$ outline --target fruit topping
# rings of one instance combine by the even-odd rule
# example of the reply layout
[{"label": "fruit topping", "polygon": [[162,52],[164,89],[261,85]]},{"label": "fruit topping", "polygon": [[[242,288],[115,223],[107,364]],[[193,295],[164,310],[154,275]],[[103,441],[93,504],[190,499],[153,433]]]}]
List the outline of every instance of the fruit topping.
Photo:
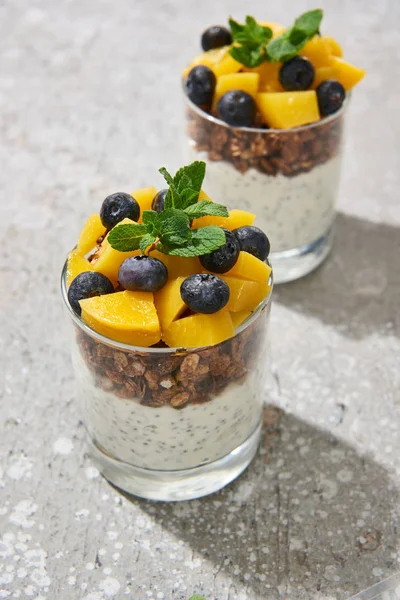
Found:
[{"label": "fruit topping", "polygon": [[283,88],[287,91],[298,91],[307,90],[312,84],[314,77],[314,68],[311,62],[306,58],[299,56],[297,56],[292,59],[284,63],[281,68],[279,74],[279,80]]},{"label": "fruit topping", "polygon": [[335,80],[328,80],[321,83],[316,90],[320,114],[323,116],[327,116],[336,112],[341,108],[345,98],[345,91],[342,84]]},{"label": "fruit topping", "polygon": [[102,223],[99,214],[92,214],[87,220],[80,234],[77,245],[77,250],[81,255],[85,255],[95,248],[97,244],[97,240],[105,234],[105,227]]},{"label": "fruit topping", "polygon": [[217,276],[208,274],[195,274],[190,276],[182,282],[180,289],[181,296],[186,305],[194,312],[198,313],[211,314],[219,311],[228,303],[230,295],[229,285]]},{"label": "fruit topping", "polygon": [[230,271],[226,273],[226,276],[231,277],[235,277],[251,281],[255,281],[261,284],[267,284],[272,271],[271,267],[251,254],[240,250],[239,256],[236,263]]},{"label": "fruit topping", "polygon": [[222,26],[211,26],[203,32],[201,39],[201,45],[204,51],[208,51],[208,50],[222,47],[228,45],[232,44],[232,37],[230,31],[226,28]]},{"label": "fruit topping", "polygon": [[114,288],[110,280],[103,274],[91,271],[90,271],[80,273],[77,277],[73,279],[68,291],[68,299],[71,306],[77,315],[81,314],[80,300],[91,298],[95,296],[110,294],[114,292]]},{"label": "fruit topping", "polygon": [[223,311],[215,314],[197,314],[179,319],[171,323],[163,332],[163,338],[166,344],[171,347],[178,347],[193,348],[205,346],[212,346],[221,342],[234,336],[235,332],[231,317],[229,311]]},{"label": "fruit topping", "polygon": [[81,273],[88,271],[93,271],[93,267],[90,262],[79,253],[79,250],[74,250],[68,255],[67,268],[67,282],[68,288],[72,281]]},{"label": "fruit topping", "polygon": [[270,293],[271,289],[268,284],[271,268],[256,257],[266,258],[269,250],[267,237],[257,228],[252,226],[255,214],[239,209],[228,211],[225,206],[212,201],[202,188],[206,166],[204,162],[196,161],[180,169],[173,177],[164,167],[160,171],[169,186],[157,193],[153,187],[136,189],[141,211],[142,224],[127,217],[118,222],[106,233],[105,226],[111,227],[112,199],[118,197],[124,199],[112,216],[118,218],[120,209],[123,213],[125,198],[136,204],[136,200],[127,194],[115,194],[108,197],[102,206],[102,212],[107,213],[104,222],[92,215],[86,224],[80,237],[82,248],[93,250],[88,259],[78,248],[69,253],[66,271],[66,281],[71,308],[95,331],[116,341],[145,347],[157,344],[190,348],[217,344],[233,336],[236,324],[242,323]]},{"label": "fruit topping", "polygon": [[183,300],[180,291],[181,285],[184,281],[186,277],[177,277],[179,278],[169,280],[164,287],[155,294],[155,302],[161,326],[163,330],[179,317],[187,310],[187,306]]},{"label": "fruit topping", "polygon": [[200,65],[191,69],[186,80],[186,89],[189,99],[195,104],[199,106],[211,106],[216,83],[216,78],[212,70],[206,66]]},{"label": "fruit topping", "polygon": [[119,269],[118,278],[119,283],[125,290],[135,291],[156,292],[164,286],[168,278],[168,271],[164,264],[159,259],[142,255],[128,258],[122,263]]},{"label": "fruit topping", "polygon": [[134,221],[138,221],[140,214],[140,208],[138,203],[130,194],[124,193],[115,193],[108,196],[103,202],[100,212],[100,216],[103,226],[109,230],[113,228],[117,223],[121,222],[124,218],[128,218]]},{"label": "fruit topping", "polygon": [[235,235],[230,231],[226,229],[223,229],[226,237],[225,243],[211,253],[205,254],[199,257],[200,262],[203,267],[208,270],[217,273],[224,273],[230,270],[235,264],[238,259],[240,250],[239,243]]},{"label": "fruit topping", "polygon": [[140,216],[138,222],[141,223],[142,221],[142,215],[145,210],[151,210],[152,202],[154,197],[157,193],[157,189],[153,186],[150,186],[142,188],[136,189],[130,194],[137,202],[139,206],[140,210]]},{"label": "fruit topping", "polygon": [[256,111],[256,105],[254,99],[248,93],[238,90],[231,90],[226,92],[218,102],[217,109],[218,116],[225,122],[232,126],[240,127],[243,126],[251,127],[254,122]]},{"label": "fruit topping", "polygon": [[320,118],[317,99],[315,91],[309,90],[309,91],[273,93],[259,93],[257,96],[257,104],[260,112],[265,120],[271,128],[283,129],[301,126],[307,124],[318,121]]},{"label": "fruit topping", "polygon": [[105,296],[100,296],[81,300],[82,318],[86,324],[99,333],[116,341],[144,347],[151,346],[159,342],[161,335],[160,325],[152,294],[148,292],[140,292],[124,291]]},{"label": "fruit topping", "polygon": [[154,197],[151,205],[151,209],[159,213],[163,211],[164,209],[164,204],[166,195],[168,191],[168,189],[167,188],[159,191]]},{"label": "fruit topping", "polygon": [[[343,60],[341,47],[335,39],[320,33],[323,14],[321,8],[302,13],[289,28],[276,23],[257,21],[248,15],[243,25],[229,18],[230,32],[222,26],[212,26],[203,33],[202,40],[203,53],[193,59],[184,71],[184,75],[187,95],[197,106],[233,127],[247,127],[288,129],[313,123],[331,113],[318,112],[318,101],[310,96],[298,97],[288,96],[279,100],[272,98],[259,98],[264,94],[283,94],[289,92],[304,92],[316,89],[322,82],[333,79],[341,83],[346,93],[365,76],[365,71]],[[215,139],[216,154],[220,154],[222,136],[222,132]],[[243,170],[244,165],[235,160]],[[243,157],[235,154],[234,159]],[[206,146],[203,139],[200,145]],[[263,105],[267,105],[275,104],[267,108]],[[244,153],[251,149],[245,148]]]},{"label": "fruit topping", "polygon": [[270,244],[268,238],[262,230],[254,226],[243,226],[232,231],[234,233],[239,242],[240,250],[250,253],[264,262],[268,256],[270,249]]}]

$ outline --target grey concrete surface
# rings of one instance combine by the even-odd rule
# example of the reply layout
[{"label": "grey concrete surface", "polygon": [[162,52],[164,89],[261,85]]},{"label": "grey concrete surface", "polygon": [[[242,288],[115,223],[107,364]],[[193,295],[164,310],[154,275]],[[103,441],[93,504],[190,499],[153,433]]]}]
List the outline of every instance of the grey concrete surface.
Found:
[{"label": "grey concrete surface", "polygon": [[1,327],[0,598],[30,598],[38,600],[101,600],[131,598],[137,600],[185,600],[196,591],[210,600],[345,599],[400,570],[398,523],[400,372],[400,256],[399,151],[400,125],[400,2],[361,0],[322,1],[327,14],[324,30],[338,37],[349,59],[368,68],[368,76],[353,95],[349,116],[335,251],[323,267],[303,281],[278,288],[272,313],[269,394],[273,408],[266,411],[265,433],[260,453],[245,475],[220,493],[202,500],[176,504],[157,504],[122,496],[102,479],[86,458],[79,406],[75,400],[67,334],[59,291],[59,275],[66,252],[73,246],[84,218],[97,209],[106,194],[149,184],[161,185],[158,166],[178,167],[182,109],[179,80],[181,66],[198,51],[199,33],[207,24],[224,21],[229,13],[241,19],[246,13],[286,23],[313,3],[289,0],[278,3],[196,0],[59,0],[1,0],[0,5],[0,49]]}]

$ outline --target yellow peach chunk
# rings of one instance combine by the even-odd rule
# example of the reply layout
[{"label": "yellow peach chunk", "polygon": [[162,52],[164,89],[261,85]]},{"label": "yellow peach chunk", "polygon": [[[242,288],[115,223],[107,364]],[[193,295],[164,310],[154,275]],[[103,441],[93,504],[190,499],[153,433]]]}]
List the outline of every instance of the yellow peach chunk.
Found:
[{"label": "yellow peach chunk", "polygon": [[77,276],[83,272],[89,271],[93,271],[93,267],[86,258],[80,254],[78,250],[74,250],[68,255],[67,266],[67,286],[69,287],[71,283]]},{"label": "yellow peach chunk", "polygon": [[315,68],[325,66],[329,66],[331,63],[331,46],[329,42],[326,38],[317,35],[307,42],[300,52],[300,55],[309,59]]},{"label": "yellow peach chunk", "polygon": [[185,278],[186,277],[180,277],[178,278],[169,280],[155,295],[154,299],[161,326],[163,330],[183,314],[187,307],[181,297],[180,290],[181,285]]},{"label": "yellow peach chunk", "polygon": [[242,67],[241,63],[237,61],[227,52],[222,58],[211,67],[213,71],[217,78],[217,79],[221,76],[235,73],[239,72]]},{"label": "yellow peach chunk", "polygon": [[254,281],[264,285],[268,282],[271,272],[271,267],[251,254],[243,251],[242,250],[239,254],[238,260],[231,270],[224,274],[227,277],[236,277],[247,280]]},{"label": "yellow peach chunk", "polygon": [[279,74],[282,63],[276,62],[263,62],[260,66],[255,68],[258,70],[260,76],[259,83],[259,92],[274,92],[283,91],[283,88],[280,83],[279,78]]},{"label": "yellow peach chunk", "polygon": [[128,344],[147,347],[157,343],[161,337],[160,325],[153,299],[153,294],[149,292],[140,292],[124,291],[90,298],[79,301],[82,311],[82,318],[86,324],[99,333],[114,340]]},{"label": "yellow peach chunk", "polygon": [[227,310],[231,312],[253,311],[268,294],[271,288],[265,283],[260,283],[256,281],[252,281],[223,275],[218,276],[227,283],[230,289],[230,297],[228,303],[222,310]]},{"label": "yellow peach chunk", "polygon": [[232,209],[229,213],[229,217],[207,216],[198,218],[200,219],[195,219],[192,224],[192,229],[197,229],[212,225],[216,225],[231,230],[235,229],[242,226],[252,225],[255,219],[256,215],[253,213],[239,209]]},{"label": "yellow peach chunk", "polygon": [[220,312],[212,314],[197,314],[174,321],[168,327],[163,330],[163,339],[168,346],[173,347],[195,348],[205,346],[212,346],[221,342],[234,336],[235,332],[231,317],[229,312]]},{"label": "yellow peach chunk", "polygon": [[192,274],[201,272],[201,266],[197,257],[183,258],[183,257],[167,255],[155,250],[150,253],[151,257],[160,259],[159,260],[167,267],[169,279],[175,279],[179,277],[186,277]]},{"label": "yellow peach chunk", "polygon": [[189,64],[183,71],[183,77],[186,78],[192,68],[199,65],[203,65],[211,68],[225,56],[229,50],[230,46],[225,46],[223,47],[209,50],[193,58]]},{"label": "yellow peach chunk", "polygon": [[226,93],[231,90],[240,90],[245,92],[255,98],[258,90],[259,80],[259,73],[250,73],[236,73],[220,76],[217,81],[213,99],[213,110],[216,110],[220,98]]},{"label": "yellow peach chunk", "polygon": [[[92,264],[95,271],[104,274],[114,282],[118,282],[118,272],[121,265],[124,260],[130,257],[140,255],[142,251],[138,250],[127,252],[121,252],[112,248],[108,241],[108,234],[100,246],[97,259]],[[124,224],[135,224],[135,222],[125,217],[117,226]]]},{"label": "yellow peach chunk", "polygon": [[212,200],[206,193],[203,189],[201,189],[199,194],[198,201],[205,200],[212,202]]},{"label": "yellow peach chunk", "polygon": [[331,79],[336,79],[336,69],[332,66],[327,66],[325,67],[320,67],[315,69],[315,73],[314,80],[312,85],[312,89],[316,89],[321,82]]},{"label": "yellow peach chunk", "polygon": [[323,38],[329,45],[330,49],[330,53],[334,56],[341,57],[343,56],[343,51],[339,43],[333,37],[327,36],[322,36],[322,40]]},{"label": "yellow peach chunk", "polygon": [[241,311],[239,312],[231,313],[231,317],[234,328],[236,329],[251,315],[251,311]]},{"label": "yellow peach chunk", "polygon": [[317,99],[315,91],[311,90],[310,91],[271,93],[261,93],[257,94],[257,105],[264,121],[270,128],[284,129],[296,127],[318,121],[320,118]]},{"label": "yellow peach chunk", "polygon": [[224,225],[227,229],[232,230],[236,229],[236,228],[245,226],[249,226],[253,224],[256,217],[254,213],[239,209],[233,209],[229,211],[229,216],[226,225]]},{"label": "yellow peach chunk", "polygon": [[143,211],[147,210],[151,210],[152,202],[158,190],[153,186],[147,186],[149,187],[140,188],[133,191],[130,195],[138,202],[140,209],[140,217],[138,222],[142,223],[142,217]]},{"label": "yellow peach chunk", "polygon": [[336,78],[343,86],[346,91],[350,90],[358,83],[362,80],[366,73],[367,72],[363,69],[355,66],[345,61],[341,58],[334,56],[332,59],[332,65],[335,69],[336,73]]},{"label": "yellow peach chunk", "polygon": [[103,225],[100,218],[99,214],[92,214],[87,220],[80,234],[77,245],[78,252],[82,255],[86,255],[97,246],[97,239],[105,233],[106,229]]}]

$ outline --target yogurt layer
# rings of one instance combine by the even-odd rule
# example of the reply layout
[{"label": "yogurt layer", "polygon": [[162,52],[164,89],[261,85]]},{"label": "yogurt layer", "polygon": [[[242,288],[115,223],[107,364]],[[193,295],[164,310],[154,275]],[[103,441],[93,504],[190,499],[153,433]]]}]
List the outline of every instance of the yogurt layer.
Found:
[{"label": "yogurt layer", "polygon": [[114,457],[138,467],[161,470],[175,470],[191,468],[217,460],[230,452],[244,442],[256,428],[260,421],[263,401],[260,391],[260,373],[256,370],[248,375],[240,384],[232,383],[222,392],[210,401],[203,404],[190,404],[178,410],[168,406],[157,408],[142,405],[134,400],[125,400],[94,385],[91,373],[87,368],[77,349],[73,357],[80,392],[82,396],[84,420],[91,438],[107,452]]},{"label": "yogurt layer", "polygon": [[305,173],[301,173],[293,177],[288,177],[281,174],[274,176],[261,173],[254,169],[250,169],[242,175],[233,165],[225,161],[207,161],[208,154],[191,150],[191,158],[208,162],[207,167],[204,188],[214,201],[233,207],[239,207],[253,212],[257,215],[255,224],[267,233],[270,240],[272,253],[280,252],[302,247],[317,240],[325,234],[332,224],[334,219],[336,197],[339,181],[341,157],[337,156]]}]

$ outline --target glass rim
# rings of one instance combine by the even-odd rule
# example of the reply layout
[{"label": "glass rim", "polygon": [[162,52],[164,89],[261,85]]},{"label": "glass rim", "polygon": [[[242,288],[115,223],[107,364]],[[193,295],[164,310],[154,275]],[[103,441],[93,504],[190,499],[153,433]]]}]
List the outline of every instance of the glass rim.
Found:
[{"label": "glass rim", "polygon": [[234,127],[206,112],[200,108],[190,100],[185,91],[185,83],[183,78],[182,81],[182,88],[185,99],[191,110],[205,120],[230,130],[236,130],[250,133],[267,135],[271,133],[274,134],[282,134],[295,133],[317,128],[330,123],[342,116],[350,102],[351,92],[346,93],[345,99],[340,109],[336,112],[315,122],[304,125],[286,129],[251,127]]},{"label": "glass rim", "polygon": [[[82,331],[96,341],[123,351],[150,354],[180,354],[188,352],[194,352],[217,346],[224,343],[229,340],[224,340],[213,346],[201,346],[193,348],[177,347],[172,348],[170,347],[164,348],[136,346],[116,341],[97,332],[85,323],[82,318],[75,313],[68,300],[67,272],[68,256],[64,264],[61,275],[61,292],[64,303],[73,321],[79,328]],[[229,339],[233,339],[249,327],[259,317],[266,307],[270,305],[273,288],[273,274],[272,270],[267,284],[271,286],[269,293],[256,308],[253,312],[235,331],[235,335]]]}]

